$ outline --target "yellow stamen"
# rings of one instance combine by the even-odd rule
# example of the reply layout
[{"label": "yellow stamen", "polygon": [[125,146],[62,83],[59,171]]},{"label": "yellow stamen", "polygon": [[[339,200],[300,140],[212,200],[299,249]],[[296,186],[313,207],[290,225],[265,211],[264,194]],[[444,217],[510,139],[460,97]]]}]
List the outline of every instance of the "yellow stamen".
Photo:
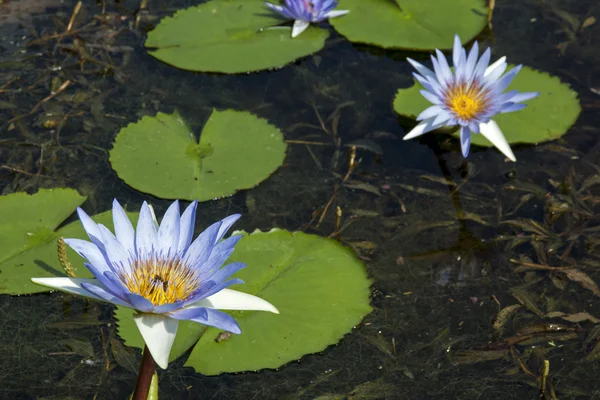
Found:
[{"label": "yellow stamen", "polygon": [[480,85],[473,83],[469,86],[463,83],[459,83],[451,86],[446,93],[446,105],[459,117],[464,120],[469,121],[478,116],[487,106],[487,102]]},{"label": "yellow stamen", "polygon": [[197,276],[194,272],[185,262],[178,258],[151,257],[144,260],[135,260],[130,265],[130,271],[122,271],[119,276],[124,284],[131,292],[139,295],[149,300],[153,305],[157,306],[187,299],[200,286],[200,282]]}]

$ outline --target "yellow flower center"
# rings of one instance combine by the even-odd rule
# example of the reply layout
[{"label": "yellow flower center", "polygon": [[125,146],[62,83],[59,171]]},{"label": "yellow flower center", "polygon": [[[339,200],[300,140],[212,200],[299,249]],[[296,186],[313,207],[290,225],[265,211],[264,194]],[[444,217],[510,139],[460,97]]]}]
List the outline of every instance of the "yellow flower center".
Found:
[{"label": "yellow flower center", "polygon": [[185,262],[178,258],[173,258],[152,256],[147,259],[139,260],[134,260],[130,265],[130,271],[122,271],[119,276],[124,284],[131,292],[139,295],[150,301],[153,305],[158,306],[184,300],[190,296],[200,286],[200,282],[197,276],[194,272]]},{"label": "yellow flower center", "polygon": [[484,93],[481,89],[480,85],[473,83],[468,87],[463,83],[459,83],[450,87],[446,94],[446,104],[455,115],[464,120],[469,121],[477,117],[487,106],[487,102]]}]

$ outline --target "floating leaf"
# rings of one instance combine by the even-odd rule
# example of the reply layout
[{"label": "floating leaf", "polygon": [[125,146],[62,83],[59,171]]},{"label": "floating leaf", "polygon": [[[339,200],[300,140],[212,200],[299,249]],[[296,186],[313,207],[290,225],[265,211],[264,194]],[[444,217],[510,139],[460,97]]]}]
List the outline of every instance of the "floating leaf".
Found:
[{"label": "floating leaf", "polygon": [[[0,294],[24,294],[47,291],[47,288],[34,284],[30,281],[31,277],[57,276],[65,276],[58,260],[56,250],[56,240],[58,236],[75,234],[74,224],[70,224],[55,233],[55,229],[68,217],[72,214],[76,207],[82,204],[87,199],[71,189],[41,189],[36,194],[16,193],[0,197],[0,247],[2,251],[0,258]],[[74,259],[80,259],[72,250],[68,255]]]},{"label": "floating leaf", "polygon": [[[75,221],[57,230],[55,229],[87,199],[71,189],[42,189],[35,194],[16,193],[0,197],[0,247],[3,251],[0,261],[0,294],[28,294],[48,291],[52,289],[31,283],[31,277],[49,277],[66,276],[57,257],[57,241],[58,237],[88,239],[88,237],[79,221]],[[91,277],[90,272],[83,266],[84,260],[71,249],[67,247],[67,255],[79,278]],[[112,229],[112,213],[106,212],[91,217],[95,221]],[[129,215],[137,219],[134,213]]]},{"label": "floating leaf", "polygon": [[[528,101],[525,109],[516,112],[501,114],[493,118],[497,122],[509,143],[538,143],[556,139],[564,135],[577,119],[581,109],[576,93],[567,84],[563,84],[557,77],[524,66],[507,89],[525,92],[540,92],[540,96]],[[414,119],[431,104],[419,92],[424,89],[421,84],[415,81],[415,85],[409,88],[399,90],[394,101],[394,109],[401,116]],[[491,143],[480,134],[471,135],[473,144],[490,147]]]},{"label": "floating leaf", "polygon": [[395,48],[413,50],[420,50],[445,49],[452,47],[452,38],[457,33],[465,43],[471,40],[487,26],[487,17],[488,11],[483,0],[403,0],[396,3],[390,0],[341,0],[338,9],[351,10],[348,15],[330,20],[331,25],[341,34],[353,42],[363,43],[388,48]]},{"label": "floating leaf", "polygon": [[329,35],[329,31],[311,26],[297,38],[291,39],[291,27],[273,27],[282,23],[282,20],[265,6],[263,0],[240,0],[222,1],[214,0],[176,12],[173,16],[162,19],[153,31],[149,32],[144,46],[150,49],[149,54],[166,63],[181,69],[206,72],[241,73],[283,66],[297,59],[314,53],[322,49]]},{"label": "floating leaf", "polygon": [[[297,360],[306,354],[318,352],[337,342],[371,311],[369,301],[371,281],[367,277],[365,267],[350,250],[333,240],[298,232],[294,233],[275,229],[269,232],[256,232],[241,239],[229,262],[242,261],[248,266],[235,275],[247,283],[234,288],[263,298],[277,306],[280,311],[279,315],[261,312],[232,312],[242,330],[242,334],[222,339],[221,330],[194,324],[200,329],[190,333],[187,327],[179,330],[175,343],[178,349],[171,359],[182,353],[182,341],[200,338],[185,364],[205,375],[215,375],[225,372],[235,372],[268,368],[276,368],[290,361]],[[127,310],[118,309],[117,314],[119,321],[119,335],[126,340],[126,344],[142,348],[143,342]]]},{"label": "floating leaf", "polygon": [[214,110],[205,125],[198,142],[185,122],[177,112],[170,114],[158,113],[155,117],[145,116],[140,121],[128,125],[120,131],[110,152],[110,162],[120,178],[136,189],[162,198],[196,200],[203,201],[230,195],[239,190],[251,188],[266,178],[283,163],[286,148],[281,131],[264,120],[250,113],[230,110],[220,111]]}]

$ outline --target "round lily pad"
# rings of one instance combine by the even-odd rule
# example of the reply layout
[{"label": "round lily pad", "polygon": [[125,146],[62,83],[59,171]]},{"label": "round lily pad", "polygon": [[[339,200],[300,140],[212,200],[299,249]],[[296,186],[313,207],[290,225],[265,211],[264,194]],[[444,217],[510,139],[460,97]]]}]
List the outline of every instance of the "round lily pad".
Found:
[{"label": "round lily pad", "polygon": [[172,16],[162,19],[155,29],[149,33],[145,45],[149,50],[149,54],[166,63],[181,69],[206,72],[241,73],[283,66],[297,59],[314,53],[322,49],[329,35],[329,31],[312,26],[296,38],[291,39],[291,26],[279,26],[283,21],[278,15],[267,8],[262,0],[234,0],[228,1],[215,0],[179,11]]},{"label": "round lily pad", "polygon": [[[200,329],[190,331],[187,325],[177,332],[176,347],[170,358],[182,354],[183,342],[188,344],[199,338],[185,365],[205,375],[215,375],[225,372],[237,372],[279,367],[304,355],[321,351],[328,346],[336,343],[356,325],[372,310],[370,304],[370,282],[365,267],[352,251],[334,240],[303,233],[275,229],[268,232],[257,231],[241,239],[228,262],[242,261],[248,266],[235,275],[246,282],[231,288],[256,295],[274,304],[280,311],[280,315],[256,311],[232,312],[243,332],[239,335],[224,335],[216,328],[209,328],[196,324]],[[119,321],[118,333],[128,345],[142,348],[143,342],[131,317],[131,311],[118,309],[117,314]]]},{"label": "round lily pad", "polygon": [[[497,123],[509,143],[538,143],[553,140],[564,135],[577,119],[581,111],[577,93],[566,84],[562,83],[559,78],[524,66],[514,79],[507,90],[517,90],[521,92],[540,92],[539,96],[526,102],[527,106],[522,110],[510,113],[500,114],[492,118]],[[396,112],[402,116],[409,118],[415,118],[424,110],[432,104],[419,93],[423,88],[421,84],[415,81],[415,85],[406,89],[400,89],[397,93],[393,105]],[[489,147],[493,146],[483,135],[473,134],[471,138],[473,144]],[[458,128],[451,131],[457,132]],[[454,134],[458,137],[458,133]]]},{"label": "round lily pad", "polygon": [[[57,241],[58,237],[87,239],[87,235],[79,221],[75,221],[57,230],[56,228],[85,201],[86,197],[79,195],[74,189],[41,189],[36,194],[16,193],[0,197],[0,247],[3,251],[0,257],[0,294],[21,295],[48,291],[52,289],[31,283],[31,277],[47,277],[66,276],[57,257]],[[85,278],[91,277],[90,272],[84,266],[84,260],[67,246],[67,256],[78,277]],[[112,217],[110,211],[91,217],[96,221],[112,228]]]},{"label": "round lily pad", "polygon": [[154,117],[146,116],[122,129],[115,139],[114,146],[110,153],[110,162],[120,178],[137,190],[163,198],[205,201],[230,195],[241,189],[252,188],[265,179],[283,163],[286,147],[279,129],[250,113],[230,110],[220,111],[214,110],[203,128],[199,142],[185,122],[176,111],[172,114],[159,113]]},{"label": "round lily pad", "polygon": [[380,47],[421,51],[450,48],[452,44],[451,38],[457,33],[465,44],[479,34],[487,25],[488,10],[483,0],[404,0],[395,2],[391,0],[340,0],[339,9],[350,10],[350,14],[329,21],[335,30],[352,42],[363,43]]}]

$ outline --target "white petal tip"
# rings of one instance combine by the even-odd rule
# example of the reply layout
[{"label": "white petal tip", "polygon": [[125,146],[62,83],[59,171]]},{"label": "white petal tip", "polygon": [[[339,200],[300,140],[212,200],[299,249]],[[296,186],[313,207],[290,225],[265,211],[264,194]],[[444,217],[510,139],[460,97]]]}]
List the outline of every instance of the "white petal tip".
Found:
[{"label": "white petal tip", "polygon": [[141,314],[134,314],[134,320],[156,364],[162,369],[166,369],[168,365],[170,352],[176,335],[178,324],[177,320],[158,314]]},{"label": "white petal tip", "polygon": [[297,37],[309,27],[310,23],[306,21],[302,20],[296,20],[293,25],[291,37],[296,38]]},{"label": "white petal tip", "polygon": [[514,162],[516,158],[511,148],[499,127],[492,119],[488,123],[484,123],[480,124],[480,133],[487,139],[501,152],[510,160]]}]

